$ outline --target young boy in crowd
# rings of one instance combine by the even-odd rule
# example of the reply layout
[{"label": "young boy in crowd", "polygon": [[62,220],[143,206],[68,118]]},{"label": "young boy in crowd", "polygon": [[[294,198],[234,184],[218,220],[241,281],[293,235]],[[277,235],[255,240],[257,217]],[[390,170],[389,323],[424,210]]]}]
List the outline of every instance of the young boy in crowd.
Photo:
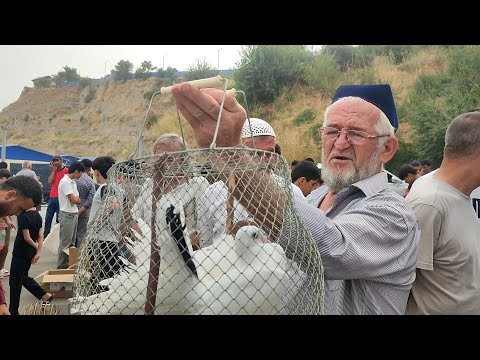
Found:
[{"label": "young boy in crowd", "polygon": [[49,302],[53,299],[53,295],[47,292],[32,278],[28,276],[31,265],[38,263],[43,245],[43,233],[42,224],[43,220],[35,206],[22,213],[17,219],[18,225],[17,235],[15,240],[11,264],[9,284],[10,286],[10,301],[9,310],[12,315],[18,315],[18,311],[21,291],[23,286],[38,299]]}]

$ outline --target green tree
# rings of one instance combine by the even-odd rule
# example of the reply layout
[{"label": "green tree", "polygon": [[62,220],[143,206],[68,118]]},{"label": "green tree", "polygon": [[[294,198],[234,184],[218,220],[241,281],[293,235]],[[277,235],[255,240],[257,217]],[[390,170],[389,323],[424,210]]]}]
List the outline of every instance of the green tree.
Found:
[{"label": "green tree", "polygon": [[438,167],[442,160],[443,154],[445,130],[452,119],[461,114],[479,105],[480,93],[480,46],[455,46],[447,49],[447,65],[444,72],[434,75],[421,75],[409,92],[404,107],[406,116],[411,123],[416,133],[415,149],[420,158],[431,159],[434,167]]},{"label": "green tree", "polygon": [[65,70],[58,73],[59,77],[63,78],[64,80],[68,82],[73,81],[78,81],[80,80],[80,76],[77,72],[77,69],[68,67],[69,66],[64,66],[63,69]]},{"label": "green tree", "polygon": [[175,73],[178,72],[174,68],[169,66],[165,71],[163,68],[159,68],[156,73],[157,77],[161,78],[170,79],[175,79]]},{"label": "green tree", "polygon": [[398,172],[400,168],[403,164],[410,163],[414,160],[418,158],[413,145],[405,142],[401,139],[398,139],[399,145],[397,150],[393,158],[386,164],[385,163],[385,168],[389,171],[397,175],[398,177]]},{"label": "green tree", "polygon": [[69,67],[70,66],[64,66],[62,71],[60,71],[56,74],[52,76],[52,80],[54,81],[57,86],[61,86],[64,82],[67,82],[80,81],[81,77],[80,76],[77,72],[77,69]]},{"label": "green tree", "polygon": [[81,77],[79,81],[79,88],[80,90],[83,89],[91,84],[91,80],[89,78]]},{"label": "green tree", "polygon": [[121,60],[115,65],[115,69],[111,71],[114,80],[121,80],[125,82],[130,79],[130,75],[132,71],[134,66],[133,65],[130,61],[125,60]]},{"label": "green tree", "polygon": [[332,96],[335,90],[338,86],[341,75],[340,67],[336,61],[334,55],[328,52],[326,53],[320,53],[316,54],[313,64],[308,70],[307,75],[308,83],[315,89],[321,91],[323,95],[328,97]]},{"label": "green tree", "polygon": [[335,59],[340,67],[342,71],[346,71],[351,68],[355,67],[356,61],[356,52],[357,52],[356,48],[350,45],[326,45],[321,48],[320,54],[332,54]]},{"label": "green tree", "polygon": [[207,63],[205,59],[203,61],[198,59],[196,59],[194,64],[190,65],[188,69],[183,76],[187,81],[195,80],[204,78],[208,78],[214,76],[214,68],[210,65]]},{"label": "green tree", "polygon": [[242,47],[241,58],[233,75],[235,82],[237,88],[245,91],[248,101],[252,108],[258,103],[271,103],[286,90],[297,84],[307,84],[307,72],[313,61],[314,56],[304,45],[250,45]]},{"label": "green tree", "polygon": [[154,71],[158,67],[153,66],[151,62],[152,61],[143,61],[141,65],[135,72],[135,78],[138,79],[142,79],[144,80],[151,76],[150,75],[149,73]]}]

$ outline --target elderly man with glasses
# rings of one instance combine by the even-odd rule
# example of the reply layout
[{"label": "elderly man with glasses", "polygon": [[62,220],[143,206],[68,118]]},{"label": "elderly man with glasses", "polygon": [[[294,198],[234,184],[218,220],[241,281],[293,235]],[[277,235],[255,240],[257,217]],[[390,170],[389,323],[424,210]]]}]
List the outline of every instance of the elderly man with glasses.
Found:
[{"label": "elderly man with glasses", "polygon": [[[419,238],[419,227],[411,209],[402,197],[389,189],[386,174],[382,172],[382,165],[392,159],[399,145],[393,131],[399,126],[392,93],[389,85],[347,85],[339,88],[325,114],[323,127],[320,133],[322,141],[322,175],[325,185],[315,190],[305,200],[295,199],[295,207],[316,243],[323,262],[325,281],[325,314],[404,314],[410,290],[415,277],[415,267]],[[282,244],[287,236],[292,236],[292,226],[284,215],[287,194],[269,175],[243,172],[237,182],[238,186],[234,195],[262,227],[272,235],[274,241]],[[178,107],[192,127],[198,147],[207,147],[212,140],[223,92],[215,89],[197,89],[187,83],[174,85],[173,92]],[[224,103],[225,110],[219,132],[220,146],[238,146],[241,141],[241,130],[247,113],[234,98],[227,94]],[[239,161],[252,161],[245,155]],[[223,164],[219,162],[213,166],[220,168]]]}]

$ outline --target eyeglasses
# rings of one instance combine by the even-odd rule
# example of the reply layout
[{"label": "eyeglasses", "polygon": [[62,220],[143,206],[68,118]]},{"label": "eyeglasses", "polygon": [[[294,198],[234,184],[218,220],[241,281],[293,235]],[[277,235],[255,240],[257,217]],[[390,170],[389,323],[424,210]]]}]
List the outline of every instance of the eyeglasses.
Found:
[{"label": "eyeglasses", "polygon": [[324,141],[330,141],[338,139],[339,134],[344,132],[346,136],[346,140],[352,144],[359,145],[365,143],[368,139],[375,138],[390,136],[391,135],[371,135],[367,133],[361,131],[355,130],[339,130],[335,128],[331,127],[322,127],[319,131],[320,135]]}]

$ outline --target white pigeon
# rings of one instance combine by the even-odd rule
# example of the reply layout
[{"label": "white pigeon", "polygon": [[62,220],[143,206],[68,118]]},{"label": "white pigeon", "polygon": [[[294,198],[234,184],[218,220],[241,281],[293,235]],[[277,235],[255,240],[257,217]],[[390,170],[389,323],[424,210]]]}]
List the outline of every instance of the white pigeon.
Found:
[{"label": "white pigeon", "polygon": [[[155,313],[161,314],[166,313],[189,313],[184,309],[194,309],[187,302],[186,293],[194,287],[198,281],[186,265],[175,241],[172,237],[170,228],[167,224],[166,217],[168,209],[174,204],[174,214],[185,220],[184,205],[191,199],[186,195],[195,193],[192,188],[182,187],[162,196],[157,203],[156,224],[156,240],[160,250],[160,273],[158,281],[157,294]],[[108,286],[108,291],[103,292],[86,297],[76,296],[71,302],[76,304],[71,307],[70,313],[91,314],[143,314],[146,301],[147,286],[149,276],[151,249],[151,232],[147,224],[140,217],[137,221],[144,236],[140,236],[136,231],[137,240],[132,250],[135,260],[135,265],[131,264],[115,277],[101,281],[99,285]]]},{"label": "white pigeon", "polygon": [[[271,314],[280,313],[289,299],[298,289],[303,273],[288,260],[281,245],[269,242],[258,227],[246,226],[239,229],[235,237],[224,233],[216,238],[212,245],[191,253],[195,271],[188,267],[171,232],[166,220],[167,212],[174,202],[175,214],[184,223],[182,196],[170,193],[162,196],[157,205],[156,223],[158,244],[161,258],[159,279],[157,291],[155,314]],[[126,268],[115,277],[101,281],[109,290],[92,296],[75,298],[76,307],[71,307],[71,313],[90,314],[143,314],[146,300],[146,293],[149,274],[151,232],[146,223],[138,221],[144,236],[139,236],[132,250],[136,260],[133,269]]]},{"label": "white pigeon", "polygon": [[235,239],[229,235],[223,235],[223,241],[215,240],[211,246],[198,250],[194,255],[194,261],[196,265],[199,280],[206,290],[200,297],[202,301],[197,303],[204,304],[203,308],[197,307],[197,312],[204,314],[274,314],[280,312],[284,306],[287,293],[294,290],[296,285],[292,280],[298,277],[288,272],[288,262],[283,249],[279,244],[269,242],[257,226],[244,226],[238,230]]}]

